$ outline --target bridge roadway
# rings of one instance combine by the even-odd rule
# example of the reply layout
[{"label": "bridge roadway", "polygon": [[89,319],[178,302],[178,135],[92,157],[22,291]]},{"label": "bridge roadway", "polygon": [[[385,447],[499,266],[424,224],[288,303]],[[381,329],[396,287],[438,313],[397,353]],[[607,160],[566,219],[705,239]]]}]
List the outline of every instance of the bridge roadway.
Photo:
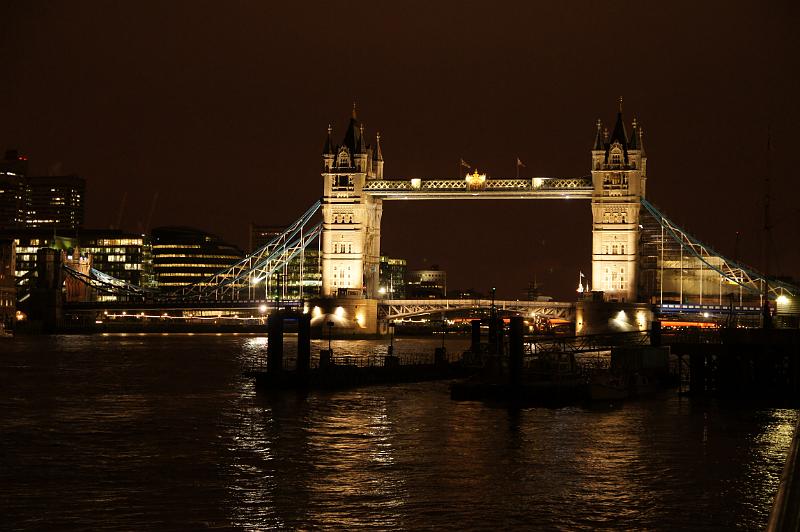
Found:
[{"label": "bridge roadway", "polygon": [[[217,310],[235,312],[248,311],[268,313],[276,309],[294,308],[303,308],[304,302],[299,300],[278,302],[261,300],[240,300],[234,301],[179,302],[104,302],[66,303],[64,308],[67,312],[76,313],[109,310],[159,313],[173,311]],[[493,301],[489,299],[442,299],[392,300],[379,300],[381,316],[386,319],[397,319],[436,313],[491,308]],[[573,320],[575,315],[575,303],[544,301],[527,301],[495,300],[494,305],[501,311],[522,313],[526,315],[536,314],[543,317]],[[262,311],[262,305],[267,307]]]},{"label": "bridge roadway", "polygon": [[485,309],[491,308],[493,303],[499,311],[518,312],[528,315],[534,314],[548,318],[556,318],[573,321],[575,317],[575,304],[567,302],[541,301],[498,300],[484,299],[435,299],[397,300],[387,299],[380,302],[385,318],[391,320],[444,312],[450,312],[462,310]]}]

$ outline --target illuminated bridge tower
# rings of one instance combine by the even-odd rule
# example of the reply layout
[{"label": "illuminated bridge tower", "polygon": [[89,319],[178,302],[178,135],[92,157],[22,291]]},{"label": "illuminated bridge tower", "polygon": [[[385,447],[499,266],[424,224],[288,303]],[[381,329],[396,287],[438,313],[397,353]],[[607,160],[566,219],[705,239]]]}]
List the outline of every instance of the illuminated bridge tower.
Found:
[{"label": "illuminated bridge tower", "polygon": [[322,296],[363,295],[369,298],[374,298],[378,288],[380,248],[380,227],[383,201],[363,192],[364,184],[371,180],[383,179],[383,160],[378,133],[374,148],[366,143],[363,125],[357,120],[355,105],[342,144],[333,145],[330,125],[323,152],[323,167],[324,191],[322,203],[323,222],[322,241]]},{"label": "illuminated bridge tower", "polygon": [[640,198],[645,197],[646,183],[646,161],[641,130],[634,119],[630,138],[627,134],[622,115],[622,99],[614,128],[610,136],[598,119],[596,136],[592,152],[592,177],[594,189],[592,199],[593,233],[592,264],[592,290],[603,290],[606,301],[637,302],[637,275]]}]

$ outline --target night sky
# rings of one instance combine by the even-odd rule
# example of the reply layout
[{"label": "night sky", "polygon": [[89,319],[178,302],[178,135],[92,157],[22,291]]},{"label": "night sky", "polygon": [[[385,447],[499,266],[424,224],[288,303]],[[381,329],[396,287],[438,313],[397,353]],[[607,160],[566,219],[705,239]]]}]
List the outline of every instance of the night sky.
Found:
[{"label": "night sky", "polygon": [[[102,228],[115,224],[126,192],[122,229],[143,231],[155,192],[158,198],[150,226],[190,224],[247,247],[248,223],[289,224],[321,195],[321,150],[329,122],[339,142],[355,99],[368,136],[380,130],[387,178],[454,178],[461,157],[494,178],[514,176],[517,156],[526,164],[521,176],[577,177],[587,175],[596,119],[613,124],[619,96],[623,96],[626,122],[635,116],[644,127],[648,159],[648,197],[676,222],[732,257],[736,231],[742,232],[738,256],[760,267],[768,124],[771,135],[773,273],[800,277],[800,210],[795,198],[800,147],[798,3],[794,2],[637,2],[285,2],[3,2],[0,9],[0,149],[17,148],[30,157],[32,173],[77,173],[87,178],[87,227]],[[591,216],[588,201],[385,202],[382,253],[408,259],[411,269],[439,265],[448,271],[449,287],[497,288],[500,295],[518,298],[534,275],[548,294],[572,299],[579,269],[590,271]]]}]

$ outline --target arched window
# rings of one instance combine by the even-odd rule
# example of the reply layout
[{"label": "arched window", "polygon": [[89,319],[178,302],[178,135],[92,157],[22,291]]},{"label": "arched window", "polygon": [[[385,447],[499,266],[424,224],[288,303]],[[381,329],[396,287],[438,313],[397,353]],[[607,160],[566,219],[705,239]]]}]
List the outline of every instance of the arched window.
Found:
[{"label": "arched window", "polygon": [[612,247],[612,254],[616,255],[617,253],[618,255],[618,248],[616,244],[615,243]]},{"label": "arched window", "polygon": [[[626,245],[622,244],[620,246],[620,254],[625,254],[625,246]],[[622,273],[625,270],[621,270]]]},{"label": "arched window", "polygon": [[349,153],[346,147],[342,147],[338,154],[337,161],[337,166],[346,168],[350,166],[350,158]]}]

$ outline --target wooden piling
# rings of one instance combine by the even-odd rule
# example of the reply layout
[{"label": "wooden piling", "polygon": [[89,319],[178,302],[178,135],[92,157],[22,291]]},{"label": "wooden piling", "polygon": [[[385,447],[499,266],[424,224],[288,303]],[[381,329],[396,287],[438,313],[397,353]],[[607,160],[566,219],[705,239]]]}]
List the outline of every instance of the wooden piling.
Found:
[{"label": "wooden piling", "polygon": [[283,371],[283,315],[279,312],[274,312],[268,316],[268,364],[267,369],[269,373],[277,373]]},{"label": "wooden piling", "polygon": [[481,329],[481,320],[476,319],[471,321],[471,344],[470,351],[473,353],[480,353]]},{"label": "wooden piling", "polygon": [[511,317],[510,324],[509,351],[509,373],[510,383],[515,386],[519,384],[523,365],[523,318],[520,316]]},{"label": "wooden piling", "polygon": [[311,319],[309,314],[303,314],[298,317],[298,333],[297,362],[296,367],[298,375],[302,378],[306,377],[310,368],[311,344],[311,330],[310,321]]}]

